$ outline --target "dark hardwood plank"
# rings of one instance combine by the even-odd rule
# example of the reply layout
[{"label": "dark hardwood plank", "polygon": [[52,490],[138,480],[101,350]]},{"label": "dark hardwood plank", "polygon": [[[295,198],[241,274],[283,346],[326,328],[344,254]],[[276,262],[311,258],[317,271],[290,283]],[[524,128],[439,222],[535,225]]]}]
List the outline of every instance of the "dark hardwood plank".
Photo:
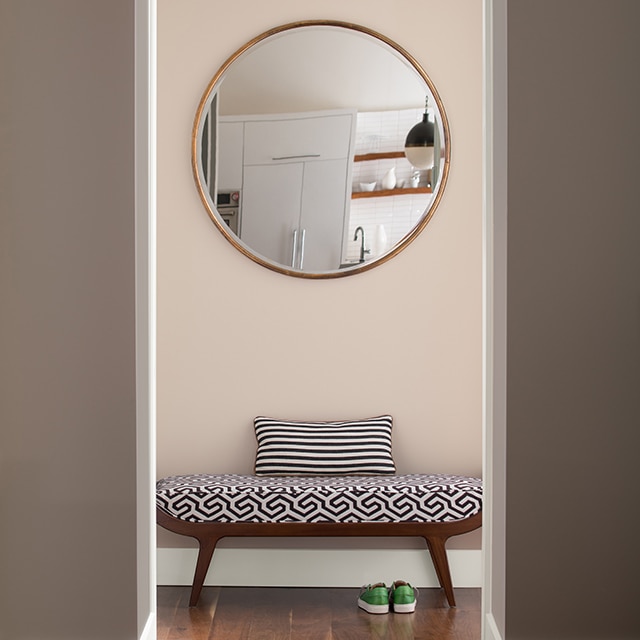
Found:
[{"label": "dark hardwood plank", "polygon": [[328,595],[331,599],[332,618],[331,622],[332,640],[364,640],[386,638],[389,622],[389,615],[372,615],[368,614],[357,607],[357,599],[360,589],[334,589]]},{"label": "dark hardwood plank", "polygon": [[307,588],[305,589],[292,589],[290,595],[292,609],[291,614],[291,638],[297,640],[331,640],[332,608],[325,589],[315,588]]},{"label": "dark hardwood plank", "polygon": [[289,598],[290,589],[276,589],[262,588],[255,592],[251,588],[247,588],[242,590],[245,595],[244,602],[248,603],[253,602],[250,609],[251,625],[248,640],[275,640],[291,637],[291,622]]},{"label": "dark hardwood plank", "polygon": [[[172,588],[179,589],[179,601],[174,613],[172,626],[167,632],[164,640],[208,640],[211,636],[211,630],[212,622],[215,618],[217,603],[220,593],[220,588],[214,587],[203,593],[199,607],[188,607],[190,591],[182,588]],[[158,640],[160,639],[160,633],[158,633]],[[160,620],[160,610],[158,616]]]},{"label": "dark hardwood plank", "polygon": [[[243,588],[222,588],[215,616],[212,621],[210,639],[225,638],[232,640],[248,640],[251,628],[254,605],[253,595]],[[209,587],[205,587],[203,591],[203,596],[208,591]]]},{"label": "dark hardwood plank", "polygon": [[205,587],[197,607],[188,607],[190,587],[158,587],[158,640],[480,640],[481,595],[479,589],[455,589],[458,607],[450,608],[442,589],[420,589],[416,611],[410,614],[371,615],[359,609],[356,603],[359,589],[325,588]]}]

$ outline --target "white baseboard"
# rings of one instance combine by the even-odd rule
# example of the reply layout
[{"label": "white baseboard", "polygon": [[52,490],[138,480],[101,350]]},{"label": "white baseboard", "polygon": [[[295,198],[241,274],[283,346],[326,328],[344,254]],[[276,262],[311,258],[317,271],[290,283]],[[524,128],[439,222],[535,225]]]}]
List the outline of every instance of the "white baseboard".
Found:
[{"label": "white baseboard", "polygon": [[[411,582],[414,586],[426,588],[439,586],[427,549],[347,549],[217,548],[204,584],[210,586],[238,586],[355,587],[379,581],[390,582],[400,579]],[[157,552],[157,585],[188,585],[192,583],[197,555],[197,549],[159,548]],[[457,587],[482,587],[482,559],[480,550],[454,550],[447,551],[453,583]]]},{"label": "white baseboard", "polygon": [[154,613],[150,613],[142,633],[139,640],[157,640],[157,634],[156,617]]},{"label": "white baseboard", "polygon": [[485,623],[483,626],[483,640],[503,640],[494,618],[492,614],[488,613],[485,617]]}]

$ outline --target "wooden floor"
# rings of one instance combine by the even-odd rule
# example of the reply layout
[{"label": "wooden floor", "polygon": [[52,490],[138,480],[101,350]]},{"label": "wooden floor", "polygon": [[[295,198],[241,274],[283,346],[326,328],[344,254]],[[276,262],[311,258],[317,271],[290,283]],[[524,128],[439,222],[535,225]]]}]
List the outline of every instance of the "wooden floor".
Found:
[{"label": "wooden floor", "polygon": [[441,589],[420,589],[416,611],[411,614],[399,614],[371,615],[358,608],[356,602],[359,589],[331,588],[298,588],[204,587],[198,607],[188,608],[190,587],[158,587],[158,640],[384,640],[480,640],[481,589],[455,589],[457,607],[449,608]]}]

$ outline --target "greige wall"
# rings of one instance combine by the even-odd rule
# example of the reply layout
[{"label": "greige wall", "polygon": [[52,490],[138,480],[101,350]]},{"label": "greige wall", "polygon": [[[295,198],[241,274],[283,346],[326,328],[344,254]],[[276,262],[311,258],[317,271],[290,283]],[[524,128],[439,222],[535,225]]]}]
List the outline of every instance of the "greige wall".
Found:
[{"label": "greige wall", "polygon": [[508,0],[509,67],[508,268],[506,636],[509,640],[571,638],[640,638],[638,570],[638,428],[640,424],[640,226],[638,199],[638,173],[640,77],[638,73],[640,6],[635,0]]},{"label": "greige wall", "polygon": [[84,0],[2,0],[0,15],[0,287],[1,294],[0,371],[1,502],[0,507],[0,639],[5,640],[121,640],[140,637],[136,606],[136,449],[134,204],[134,5],[127,0],[88,3]]},{"label": "greige wall", "polygon": [[[365,1],[323,3],[322,14],[338,20],[361,23],[392,38],[416,56],[430,74],[443,99],[453,133],[451,176],[441,206],[423,234],[396,259],[363,275],[327,281],[310,281],[282,276],[255,265],[232,248],[211,223],[200,202],[191,175],[189,148],[192,122],[202,93],[220,64],[243,43],[274,25],[318,16],[294,0],[268,4],[257,2],[221,5],[194,0],[186,12],[182,3],[159,1],[158,164],[158,476],[192,472],[251,472],[255,451],[252,418],[260,413],[291,418],[330,419],[391,413],[395,418],[394,452],[399,472],[451,472],[476,475],[481,473],[482,368],[481,363],[482,99],[482,5],[473,0],[461,4]],[[184,546],[189,543],[160,530],[159,546]],[[479,549],[480,534],[474,534],[456,544]],[[449,42],[456,38],[456,56],[449,55]],[[437,25],[424,37],[424,21]]]}]

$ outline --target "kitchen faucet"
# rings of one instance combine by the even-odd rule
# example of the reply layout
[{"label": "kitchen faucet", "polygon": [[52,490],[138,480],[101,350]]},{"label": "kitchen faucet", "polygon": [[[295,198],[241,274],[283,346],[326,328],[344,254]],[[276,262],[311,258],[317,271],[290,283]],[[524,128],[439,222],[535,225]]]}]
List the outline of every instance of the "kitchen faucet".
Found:
[{"label": "kitchen faucet", "polygon": [[365,261],[365,254],[370,254],[370,249],[365,249],[365,234],[364,230],[362,226],[358,226],[355,230],[354,237],[355,242],[358,238],[358,232],[361,232],[361,238],[360,255],[359,262],[362,263]]}]

